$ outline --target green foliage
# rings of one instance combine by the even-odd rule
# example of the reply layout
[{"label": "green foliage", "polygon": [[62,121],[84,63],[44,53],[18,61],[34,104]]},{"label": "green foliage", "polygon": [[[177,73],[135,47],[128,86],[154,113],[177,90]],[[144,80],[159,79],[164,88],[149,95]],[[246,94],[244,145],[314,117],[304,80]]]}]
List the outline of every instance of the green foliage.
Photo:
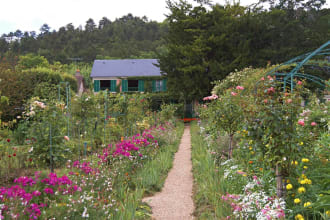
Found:
[{"label": "green foliage", "polygon": [[[176,2],[168,1],[168,8],[172,11],[168,17],[169,27],[169,32],[165,39],[167,49],[159,56],[161,69],[167,73],[170,93],[188,100],[192,98],[200,99],[211,91],[211,81],[222,80],[231,72],[242,69],[248,66],[263,67],[271,63],[280,63],[318,47],[329,39],[329,25],[322,21],[329,16],[328,9],[318,10],[295,10],[296,16],[292,16],[291,11],[273,8],[268,11],[264,11],[259,8],[247,9],[237,4],[231,5],[212,5],[210,10],[206,10],[205,6],[201,4],[194,7],[185,1]],[[243,73],[249,74],[249,70],[245,69]],[[312,20],[310,16],[316,16]]]},{"label": "green foliage", "polygon": [[27,55],[19,57],[19,61],[17,67],[17,68],[22,70],[27,69],[35,68],[40,67],[45,67],[45,68],[49,67],[49,65],[48,61],[45,57],[41,56],[37,56],[32,54],[27,54]]},{"label": "green foliage", "polygon": [[[8,97],[11,101],[7,107],[3,110],[2,119],[4,121],[8,121],[13,119],[21,113],[27,101],[32,97],[38,97],[42,99],[53,100],[58,98],[58,87],[60,83],[65,81],[69,83],[72,95],[77,89],[77,83],[75,78],[71,75],[63,73],[64,67],[57,63],[53,65],[49,65],[47,60],[45,58],[38,56],[29,55],[21,57],[16,69],[12,69],[0,68],[0,76],[1,80],[0,82],[2,94]],[[65,96],[65,87],[61,87],[61,91],[60,96]],[[27,68],[26,66],[30,66],[33,68]],[[23,69],[21,65],[25,65]]]}]

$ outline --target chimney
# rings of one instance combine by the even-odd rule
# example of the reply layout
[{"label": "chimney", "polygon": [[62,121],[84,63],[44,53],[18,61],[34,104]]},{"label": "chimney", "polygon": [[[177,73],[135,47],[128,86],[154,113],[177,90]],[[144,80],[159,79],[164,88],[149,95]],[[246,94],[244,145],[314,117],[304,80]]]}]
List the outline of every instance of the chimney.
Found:
[{"label": "chimney", "polygon": [[83,76],[80,74],[80,70],[78,69],[77,68],[75,76],[77,80],[77,86],[78,94],[80,97],[83,92],[84,90],[83,80]]}]

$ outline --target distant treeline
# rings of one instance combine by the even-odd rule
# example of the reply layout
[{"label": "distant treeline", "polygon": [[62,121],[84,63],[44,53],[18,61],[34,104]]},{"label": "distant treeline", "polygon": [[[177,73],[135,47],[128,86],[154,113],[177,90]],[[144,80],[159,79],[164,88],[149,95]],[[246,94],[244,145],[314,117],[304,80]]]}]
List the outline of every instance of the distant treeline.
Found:
[{"label": "distant treeline", "polygon": [[146,17],[136,17],[131,14],[129,14],[113,21],[110,20],[104,16],[97,25],[92,19],[87,20],[84,27],[75,27],[70,23],[56,31],[56,30],[51,31],[51,27],[45,23],[40,29],[40,34],[36,34],[35,31],[23,33],[21,30],[2,35],[0,39],[0,56],[13,55],[24,55],[30,53],[38,54],[45,57],[49,62],[59,61],[62,63],[67,63],[72,62],[72,58],[80,58],[84,62],[91,62],[97,58],[101,59],[140,58],[154,58],[156,50],[161,50],[162,38],[167,33],[167,27],[166,23],[159,23],[155,21],[151,21]]}]

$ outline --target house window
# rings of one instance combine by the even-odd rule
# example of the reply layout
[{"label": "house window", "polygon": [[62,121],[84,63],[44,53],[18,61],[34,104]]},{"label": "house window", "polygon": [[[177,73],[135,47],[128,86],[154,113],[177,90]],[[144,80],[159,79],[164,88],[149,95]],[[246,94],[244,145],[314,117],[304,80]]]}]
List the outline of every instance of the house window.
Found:
[{"label": "house window", "polygon": [[138,80],[128,80],[127,84],[128,82],[128,91],[138,91],[138,87],[139,89],[138,84],[139,86]]},{"label": "house window", "polygon": [[155,86],[156,92],[162,91],[163,85],[163,80],[156,80],[156,84],[155,82],[156,88]]},{"label": "house window", "polygon": [[99,83],[100,86],[100,90],[107,90],[111,92],[116,92],[116,80],[100,80]]},{"label": "house window", "polygon": [[100,80],[100,90],[106,90],[106,89],[110,90],[111,85],[110,81],[111,82],[110,80]]}]

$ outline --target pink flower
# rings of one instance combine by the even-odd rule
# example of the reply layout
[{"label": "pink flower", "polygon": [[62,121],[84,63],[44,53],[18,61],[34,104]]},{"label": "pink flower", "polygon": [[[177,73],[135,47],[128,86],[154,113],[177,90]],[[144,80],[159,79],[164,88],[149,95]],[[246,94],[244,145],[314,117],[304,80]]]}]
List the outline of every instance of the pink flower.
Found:
[{"label": "pink flower", "polygon": [[269,88],[267,89],[267,93],[275,93],[275,91],[274,87]]},{"label": "pink flower", "polygon": [[292,99],[288,99],[287,98],[286,103],[292,103]]},{"label": "pink flower", "polygon": [[315,122],[311,122],[311,126],[316,126],[318,124]]},{"label": "pink flower", "polygon": [[244,87],[240,86],[237,86],[236,89],[239,90],[244,90]]},{"label": "pink flower", "polygon": [[259,178],[257,176],[253,176],[253,179],[256,180]]},{"label": "pink flower", "polygon": [[67,142],[68,141],[71,139],[67,136],[64,136],[64,138]]},{"label": "pink flower", "polygon": [[272,81],[274,79],[269,75],[268,74],[267,78]]},{"label": "pink flower", "polygon": [[46,194],[54,194],[54,192],[52,188],[45,188],[44,191]]},{"label": "pink flower", "polygon": [[233,96],[235,96],[239,93],[233,92],[231,92],[232,97]]},{"label": "pink flower", "polygon": [[302,85],[302,82],[300,81],[297,82],[298,85]]},{"label": "pink flower", "polygon": [[263,76],[260,80],[264,81],[265,79]]},{"label": "pink flower", "polygon": [[266,104],[268,103],[268,100],[266,99],[262,101]]},{"label": "pink flower", "polygon": [[304,126],[305,124],[303,119],[299,119],[298,122],[299,125]]}]

